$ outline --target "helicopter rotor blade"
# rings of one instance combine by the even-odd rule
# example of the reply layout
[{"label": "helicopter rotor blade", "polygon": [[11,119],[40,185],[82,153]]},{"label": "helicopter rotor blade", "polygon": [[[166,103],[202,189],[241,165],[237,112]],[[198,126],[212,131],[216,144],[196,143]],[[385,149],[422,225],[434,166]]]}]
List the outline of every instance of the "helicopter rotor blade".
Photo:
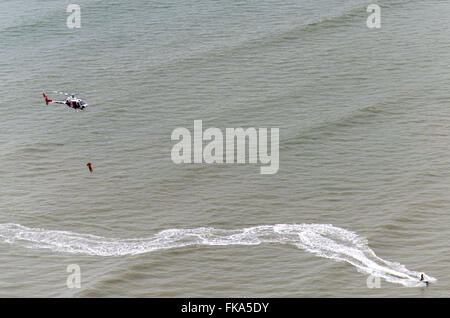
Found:
[{"label": "helicopter rotor blade", "polygon": [[76,97],[74,96],[78,94],[73,93],[68,93],[60,91],[54,91],[54,93],[63,95],[67,96]]}]

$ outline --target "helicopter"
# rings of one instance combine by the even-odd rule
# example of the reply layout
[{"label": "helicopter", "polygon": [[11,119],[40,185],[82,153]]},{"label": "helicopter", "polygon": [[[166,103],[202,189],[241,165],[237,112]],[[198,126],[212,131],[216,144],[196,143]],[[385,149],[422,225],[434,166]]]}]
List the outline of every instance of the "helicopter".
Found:
[{"label": "helicopter", "polygon": [[78,109],[82,110],[86,108],[88,105],[86,102],[80,99],[75,97],[75,94],[71,94],[58,91],[55,91],[56,94],[62,94],[66,96],[68,96],[65,101],[55,101],[51,99],[48,99],[45,93],[43,93],[43,96],[45,100],[46,106],[50,103],[60,104],[64,104],[74,109]]}]

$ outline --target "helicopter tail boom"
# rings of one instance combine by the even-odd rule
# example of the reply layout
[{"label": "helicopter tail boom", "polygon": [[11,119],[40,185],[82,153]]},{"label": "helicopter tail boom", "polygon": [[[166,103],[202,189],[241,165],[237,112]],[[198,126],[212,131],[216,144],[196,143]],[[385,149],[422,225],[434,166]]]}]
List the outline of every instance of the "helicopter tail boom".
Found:
[{"label": "helicopter tail boom", "polygon": [[46,105],[48,105],[48,103],[52,103],[53,102],[50,98],[49,100],[45,94],[44,92],[43,95],[43,96],[45,100]]}]

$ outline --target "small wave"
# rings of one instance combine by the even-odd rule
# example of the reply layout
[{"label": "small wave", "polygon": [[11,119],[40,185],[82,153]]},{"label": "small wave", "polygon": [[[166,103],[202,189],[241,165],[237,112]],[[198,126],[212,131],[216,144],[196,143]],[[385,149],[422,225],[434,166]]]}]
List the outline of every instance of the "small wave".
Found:
[{"label": "small wave", "polygon": [[376,120],[380,121],[383,116],[394,116],[399,113],[384,108],[383,105],[376,105],[374,106],[365,106],[348,112],[340,116],[333,118],[326,119],[310,126],[302,129],[299,132],[285,138],[283,140],[280,146],[282,150],[292,147],[296,147],[300,143],[310,143],[311,141],[318,140],[322,138],[327,138],[331,136],[337,135],[343,131],[340,129],[345,129],[365,125]]},{"label": "small wave", "polygon": [[[411,271],[401,264],[384,260],[378,257],[368,246],[367,241],[353,232],[328,224],[284,224],[255,226],[234,230],[227,230],[205,227],[190,229],[171,229],[160,231],[151,237],[134,239],[116,239],[87,234],[82,234],[66,231],[48,230],[37,228],[30,228],[17,224],[7,223],[0,225],[0,242],[15,244],[28,248],[37,249],[49,249],[56,252],[102,256],[121,256],[142,254],[156,251],[195,245],[200,246],[257,245],[265,243],[289,244],[318,256],[349,263],[356,267],[358,271],[382,278],[389,282],[401,284],[408,287],[424,286],[418,280],[420,272]],[[432,282],[437,279],[429,276],[425,276],[427,280]]]}]

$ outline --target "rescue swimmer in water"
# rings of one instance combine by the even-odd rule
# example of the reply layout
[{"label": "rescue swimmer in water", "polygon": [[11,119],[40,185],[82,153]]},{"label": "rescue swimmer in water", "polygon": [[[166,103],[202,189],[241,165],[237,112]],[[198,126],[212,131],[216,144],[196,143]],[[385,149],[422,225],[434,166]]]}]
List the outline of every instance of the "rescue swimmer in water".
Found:
[{"label": "rescue swimmer in water", "polygon": [[67,96],[68,96],[65,101],[55,101],[51,99],[48,99],[45,93],[43,93],[43,97],[44,97],[46,105],[50,103],[60,104],[64,104],[74,109],[78,109],[82,110],[86,108],[88,105],[86,102],[80,99],[75,97],[75,94],[70,94],[62,92],[56,91],[54,92],[58,94],[63,94]]}]

